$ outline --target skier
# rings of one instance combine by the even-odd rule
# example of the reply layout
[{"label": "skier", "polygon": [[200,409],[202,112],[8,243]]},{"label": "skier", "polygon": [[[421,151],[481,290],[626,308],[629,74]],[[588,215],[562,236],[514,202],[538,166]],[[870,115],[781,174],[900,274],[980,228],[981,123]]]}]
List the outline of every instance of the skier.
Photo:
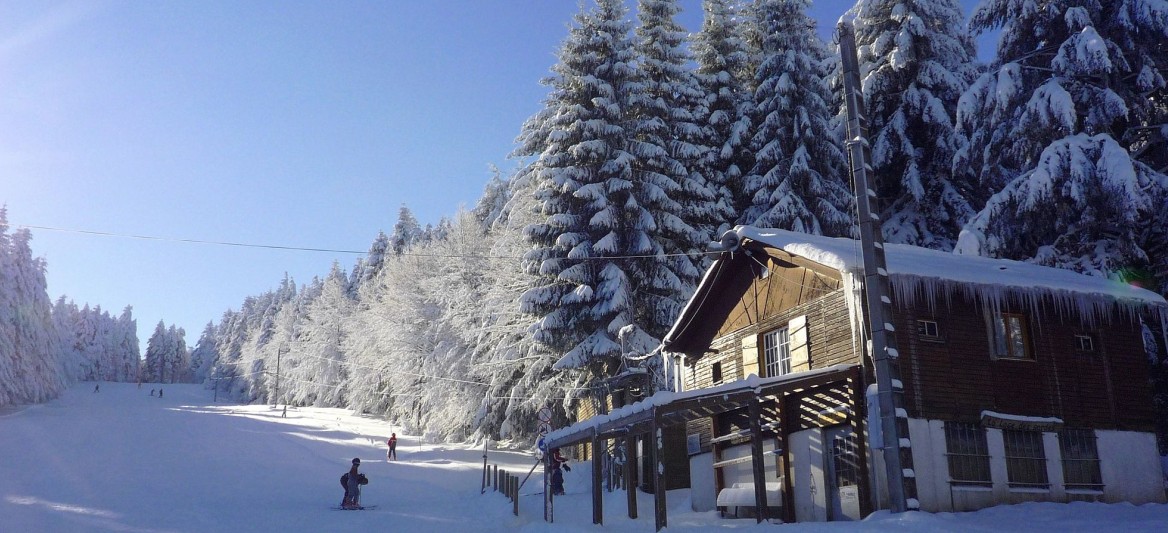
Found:
[{"label": "skier", "polygon": [[553,449],[549,459],[551,464],[552,471],[551,482],[552,495],[565,495],[563,475],[563,470],[572,471],[567,465],[567,459],[562,456],[559,447]]},{"label": "skier", "polygon": [[391,437],[387,441],[388,448],[387,455],[387,460],[396,460],[396,444],[397,442],[396,433],[391,433]]},{"label": "skier", "polygon": [[96,393],[98,393],[99,392],[100,384],[96,384],[93,392]]},{"label": "skier", "polygon": [[152,389],[150,393],[150,394],[152,397],[155,396],[155,389]]},{"label": "skier", "polygon": [[158,397],[161,398],[162,398],[163,394],[163,389],[161,388],[159,388]]},{"label": "skier", "polygon": [[345,488],[345,494],[341,506],[344,509],[360,509],[360,486],[368,484],[368,480],[366,476],[358,472],[360,462],[360,458],[354,458],[349,472],[343,475],[341,479],[342,484]]}]

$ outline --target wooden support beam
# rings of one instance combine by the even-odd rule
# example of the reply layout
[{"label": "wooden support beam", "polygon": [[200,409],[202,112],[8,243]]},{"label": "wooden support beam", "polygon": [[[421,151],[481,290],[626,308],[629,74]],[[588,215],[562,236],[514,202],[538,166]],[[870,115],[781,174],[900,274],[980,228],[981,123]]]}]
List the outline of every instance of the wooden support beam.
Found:
[{"label": "wooden support beam", "polygon": [[630,519],[636,519],[638,516],[637,503],[637,495],[638,485],[634,474],[635,470],[635,453],[636,435],[626,435],[624,439],[625,453],[624,474],[628,508],[628,515]]},{"label": "wooden support beam", "polygon": [[749,416],[749,423],[751,431],[751,444],[752,466],[756,508],[756,522],[760,523],[767,520],[767,499],[765,477],[765,458],[763,452],[763,446],[761,430],[761,406],[757,400],[750,402],[748,406]]},{"label": "wooden support beam", "polygon": [[781,422],[779,433],[781,445],[783,450],[781,467],[783,490],[782,518],[785,523],[794,523],[796,519],[794,502],[792,453],[790,449],[790,437],[793,422],[787,396],[782,396],[777,400],[779,409],[779,418]]},{"label": "wooden support beam", "polygon": [[591,442],[592,484],[592,494],[593,524],[603,525],[603,489],[601,453],[601,440],[594,436]]},{"label": "wooden support beam", "polygon": [[664,454],[663,431],[658,419],[654,416],[649,439],[649,447],[652,451],[652,458],[654,486],[655,518],[656,532],[667,527],[667,508],[666,489],[664,477]]},{"label": "wooden support beam", "polygon": [[867,457],[869,448],[867,436],[865,432],[865,415],[866,411],[865,398],[866,387],[864,383],[862,369],[857,367],[849,381],[851,407],[849,421],[857,442],[859,481],[858,491],[861,518],[866,517],[874,511],[874,503],[871,497],[872,492],[871,488],[872,478],[869,474]]}]

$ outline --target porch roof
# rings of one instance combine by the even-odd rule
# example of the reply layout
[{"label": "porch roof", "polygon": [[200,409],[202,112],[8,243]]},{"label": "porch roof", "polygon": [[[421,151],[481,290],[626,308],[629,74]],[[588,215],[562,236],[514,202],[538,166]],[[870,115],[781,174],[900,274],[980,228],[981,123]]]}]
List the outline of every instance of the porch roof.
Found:
[{"label": "porch roof", "polygon": [[770,378],[762,378],[752,375],[744,379],[713,387],[677,393],[662,391],[639,402],[619,408],[607,414],[596,416],[550,433],[544,439],[548,449],[567,446],[591,440],[595,437],[605,439],[632,433],[647,432],[655,418],[661,426],[674,425],[746,407],[753,398],[787,394],[848,379],[860,379],[860,365],[836,365],[830,367]]}]

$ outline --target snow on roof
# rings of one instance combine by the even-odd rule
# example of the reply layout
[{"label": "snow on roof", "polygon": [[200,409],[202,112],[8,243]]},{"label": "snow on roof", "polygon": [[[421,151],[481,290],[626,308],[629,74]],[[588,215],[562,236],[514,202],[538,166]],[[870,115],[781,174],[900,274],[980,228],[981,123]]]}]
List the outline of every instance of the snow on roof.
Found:
[{"label": "snow on roof", "polygon": [[[885,244],[885,252],[890,281],[895,295],[900,301],[911,303],[920,295],[925,296],[930,306],[936,304],[938,294],[948,299],[955,293],[963,294],[996,309],[1005,298],[1019,298],[1038,309],[1042,297],[1053,298],[1060,311],[1074,310],[1090,321],[1107,313],[1114,303],[1131,312],[1141,306],[1158,307],[1161,314],[1168,312],[1168,301],[1154,292],[1116,281],[1059,269],[1010,260],[961,255],[901,244]],[[780,249],[853,276],[863,275],[863,263],[859,241],[845,238],[831,238],[782,230],[738,226],[735,230],[740,239],[749,239]]]}]

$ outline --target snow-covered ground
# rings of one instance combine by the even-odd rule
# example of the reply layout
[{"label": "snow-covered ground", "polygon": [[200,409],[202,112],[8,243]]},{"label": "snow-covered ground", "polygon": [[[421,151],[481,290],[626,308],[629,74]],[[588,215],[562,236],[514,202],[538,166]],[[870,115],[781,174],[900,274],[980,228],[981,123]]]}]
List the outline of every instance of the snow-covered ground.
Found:
[{"label": "snow-covered ground", "polygon": [[[568,495],[556,500],[555,524],[543,522],[538,471],[523,489],[519,517],[512,516],[510,503],[499,493],[480,494],[483,449],[460,445],[426,444],[399,431],[399,462],[386,463],[384,440],[394,428],[382,421],[334,409],[290,409],[286,419],[267,406],[243,406],[212,402],[212,393],[192,385],[166,385],[163,398],[150,396],[151,385],[104,383],[96,394],[91,383],[77,385],[49,404],[0,411],[0,532],[125,532],[356,531],[385,530],[452,533],[462,531],[578,532],[586,531],[653,532],[652,497],[643,494],[638,497],[640,520],[626,518],[622,491],[607,495],[604,528],[591,525],[588,464],[580,464],[566,475]],[[956,514],[910,513],[896,516],[881,512],[860,523],[799,524],[800,530],[846,532],[896,529],[902,531],[1164,531],[1168,520],[1168,505],[1030,504]],[[789,530],[794,526],[756,525],[753,520],[724,520],[711,513],[689,512],[688,490],[670,491],[669,531],[705,531],[724,528]],[[380,507],[364,511],[334,511],[343,494],[338,480],[353,457],[359,457],[371,483],[364,488],[363,503]],[[526,472],[535,461],[530,454],[490,450],[489,461],[513,472]]]}]

